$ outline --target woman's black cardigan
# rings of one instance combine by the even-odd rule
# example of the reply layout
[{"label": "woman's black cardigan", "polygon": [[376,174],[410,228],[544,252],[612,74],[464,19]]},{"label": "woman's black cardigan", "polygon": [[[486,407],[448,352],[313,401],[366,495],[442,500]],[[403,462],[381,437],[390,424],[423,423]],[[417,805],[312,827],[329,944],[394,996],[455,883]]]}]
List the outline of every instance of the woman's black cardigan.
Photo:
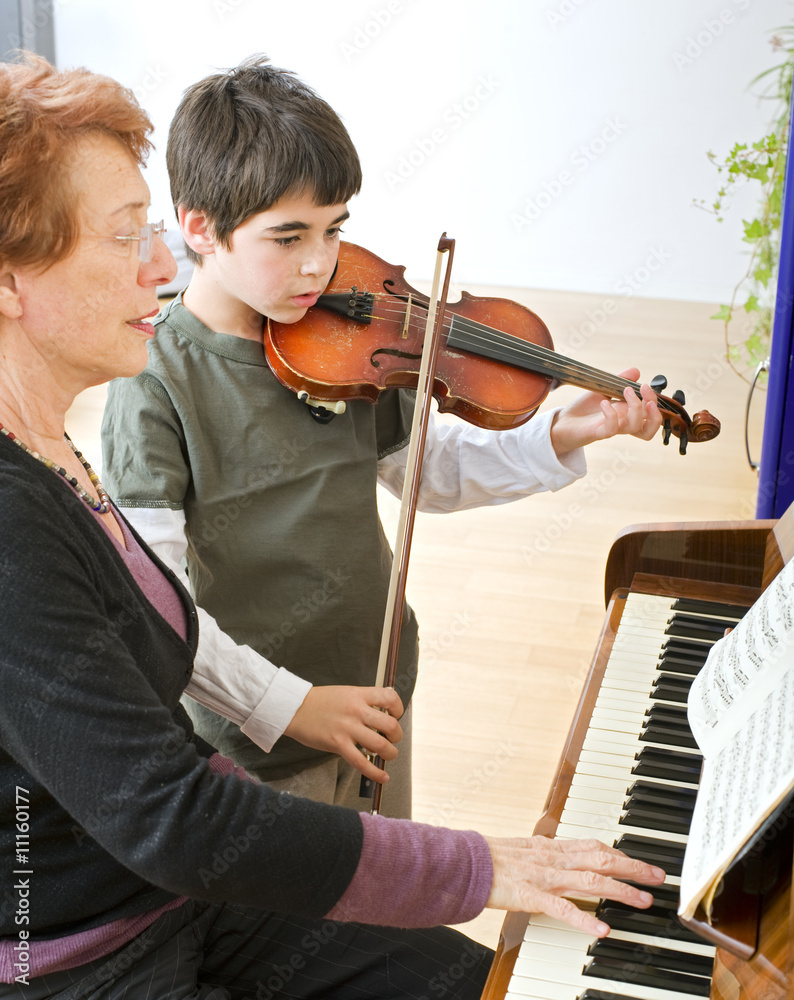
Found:
[{"label": "woman's black cardigan", "polygon": [[343,894],[356,868],[363,842],[359,814],[271,792],[268,787],[214,774],[206,762],[211,749],[196,738],[179,700],[190,676],[199,627],[191,599],[174,578],[188,614],[188,637],[184,642],[144,597],[107,534],[78,495],[55,473],[0,434],[0,886],[0,937],[18,937],[19,880],[28,878],[31,938],[56,938],[157,908],[179,895],[257,905],[265,909],[322,917]]}]

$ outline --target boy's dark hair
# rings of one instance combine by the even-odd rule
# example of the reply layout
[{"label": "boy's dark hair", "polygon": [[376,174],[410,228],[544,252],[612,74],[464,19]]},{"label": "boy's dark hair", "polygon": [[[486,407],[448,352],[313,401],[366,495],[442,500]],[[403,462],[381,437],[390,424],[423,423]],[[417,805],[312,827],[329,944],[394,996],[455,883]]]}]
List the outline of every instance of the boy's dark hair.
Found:
[{"label": "boy's dark hair", "polygon": [[[357,152],[342,122],[330,106],[290,71],[271,66],[266,56],[255,55],[231,70],[204,78],[186,90],[170,126],[167,150],[167,162],[174,205],[205,213],[219,242],[228,249],[232,232],[254,214],[267,210],[286,194],[311,190],[318,206],[344,203],[361,189],[361,169]],[[200,256],[187,247],[188,258],[200,265]]]}]

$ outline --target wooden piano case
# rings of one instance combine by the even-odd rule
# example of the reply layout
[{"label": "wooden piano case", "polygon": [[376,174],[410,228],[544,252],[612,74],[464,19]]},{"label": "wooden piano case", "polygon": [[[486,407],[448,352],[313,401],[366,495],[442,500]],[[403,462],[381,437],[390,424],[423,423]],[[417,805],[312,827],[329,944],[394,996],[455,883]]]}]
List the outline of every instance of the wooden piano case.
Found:
[{"label": "wooden piano case", "polygon": [[[620,604],[628,591],[751,605],[794,553],[794,506],[778,521],[731,522],[636,525],[622,531],[611,548],[605,572],[607,612],[603,629],[543,813],[534,829],[536,835],[554,836],[565,803],[614,638]],[[718,945],[710,1000],[794,1000],[794,894],[792,890],[792,850],[794,830],[794,805],[777,823],[776,834],[756,852],[756,866],[745,865],[726,880],[716,904],[712,928],[708,928],[710,940]],[[526,914],[510,913],[504,922],[496,955],[483,995],[483,1000],[504,1000],[528,921]],[[766,875],[748,885],[747,870],[758,871],[763,863]]]}]

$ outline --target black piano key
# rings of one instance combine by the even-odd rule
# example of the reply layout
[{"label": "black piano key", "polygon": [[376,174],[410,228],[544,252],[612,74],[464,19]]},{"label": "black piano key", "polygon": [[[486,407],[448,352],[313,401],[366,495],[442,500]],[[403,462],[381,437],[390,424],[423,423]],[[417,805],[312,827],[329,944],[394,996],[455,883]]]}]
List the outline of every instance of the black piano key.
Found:
[{"label": "black piano key", "polygon": [[662,648],[663,652],[668,651],[676,655],[685,656],[693,659],[702,658],[704,663],[712,644],[699,641],[690,640],[682,637],[669,636],[663,643]]},{"label": "black piano key", "polygon": [[697,749],[697,742],[691,734],[678,727],[656,723],[648,723],[643,728],[638,740],[664,744],[671,746],[679,746]]},{"label": "black piano key", "polygon": [[638,964],[605,958],[592,960],[584,966],[583,975],[608,979],[624,983],[661,989],[674,990],[693,995],[708,996],[710,992],[710,981],[699,976],[692,976],[664,970],[657,972]]},{"label": "black piano key", "polygon": [[638,1000],[637,996],[631,996],[622,993],[620,994],[609,991],[605,991],[593,989],[585,989],[575,1000]]},{"label": "black piano key", "polygon": [[671,624],[665,630],[666,635],[685,637],[691,639],[699,639],[710,644],[716,641],[725,634],[726,629],[722,628],[718,633],[707,628],[699,628],[693,625],[685,624],[681,625]]},{"label": "black piano key", "polygon": [[629,792],[625,800],[624,808],[640,807],[669,813],[677,816],[690,818],[694,810],[694,799],[677,798],[673,796],[662,794],[657,795],[654,791],[647,792],[642,789],[635,789]]},{"label": "black piano key", "polygon": [[623,809],[638,808],[646,808],[650,810],[662,811],[682,819],[691,820],[694,810],[694,801],[679,800],[657,797],[651,794],[646,794],[642,792],[635,792],[627,797],[623,805]]},{"label": "black piano key", "polygon": [[672,673],[659,668],[653,679],[654,686],[661,683],[665,683],[672,688],[678,689],[686,693],[690,690],[694,679],[691,675]]},{"label": "black piano key", "polygon": [[632,858],[661,867],[669,876],[680,876],[683,862],[685,848],[683,844],[665,841],[660,838],[651,838],[636,834],[622,834],[613,845]]},{"label": "black piano key", "polygon": [[[673,715],[657,712],[652,714],[647,712],[646,717],[642,724],[642,729],[654,728],[661,732],[665,730],[669,730],[671,734],[687,737],[694,739],[687,720]],[[697,744],[692,749],[698,750]]]},{"label": "black piano key", "polygon": [[[673,898],[668,898],[658,894],[654,891],[657,887],[642,886],[644,891],[653,892],[654,896],[654,902],[650,908],[644,910],[643,912],[648,913],[650,912],[657,916],[664,916],[670,918],[676,917],[680,898],[677,888]],[[617,908],[624,909],[628,911],[634,911],[634,908],[622,903],[613,903]]]},{"label": "black piano key", "polygon": [[666,840],[662,838],[648,836],[640,834],[621,834],[620,842],[614,845],[628,854],[631,854],[627,847],[652,848],[673,858],[682,858],[686,846],[679,842]]},{"label": "black piano key", "polygon": [[693,771],[683,766],[678,767],[660,762],[644,760],[640,762],[638,754],[638,762],[631,769],[632,774],[640,776],[653,777],[663,781],[679,781],[695,786],[699,783],[700,769]]},{"label": "black piano key", "polygon": [[637,753],[636,758],[638,762],[644,760],[656,762],[660,764],[677,765],[683,769],[688,770],[699,775],[702,764],[702,754],[669,749],[658,747],[644,747]]},{"label": "black piano key", "polygon": [[683,864],[683,856],[679,860],[674,859],[668,855],[656,852],[649,848],[638,848],[631,851],[624,852],[636,860],[660,867],[665,871],[666,875],[677,877],[681,876]]},{"label": "black piano key", "polygon": [[713,602],[690,598],[678,598],[673,605],[673,610],[685,613],[700,613],[706,615],[714,614],[727,618],[739,620],[746,614],[748,607],[739,605],[725,604],[718,602]]},{"label": "black piano key", "polygon": [[669,813],[642,807],[631,807],[625,810],[619,821],[619,825],[626,825],[639,828],[658,830],[663,833],[674,833],[686,835],[689,831],[692,818],[688,816],[683,818]]},{"label": "black piano key", "polygon": [[696,631],[706,633],[705,637],[716,641],[723,636],[726,630],[734,628],[737,623],[735,619],[694,615],[676,612],[670,618],[669,625],[683,629],[690,627]]},{"label": "black piano key", "polygon": [[654,703],[645,711],[645,717],[650,720],[655,719],[662,721],[674,721],[679,723],[689,729],[689,725],[686,708],[678,705],[671,705],[658,703]]},{"label": "black piano key", "polygon": [[620,879],[626,884],[648,892],[652,894],[654,899],[653,906],[656,909],[661,909],[665,910],[672,909],[677,912],[680,896],[679,887],[676,885],[655,885],[651,886],[631,880]]},{"label": "black piano key", "polygon": [[705,662],[705,656],[701,659],[694,659],[686,658],[672,654],[663,653],[660,657],[659,662],[659,668],[673,672],[690,675],[694,678],[701,670]]},{"label": "black piano key", "polygon": [[[669,900],[661,899],[657,902],[654,897],[654,903],[649,907],[642,910],[643,914],[647,917],[649,915],[661,920],[677,920],[677,904],[672,904]],[[617,910],[630,916],[638,912],[635,908],[628,904],[614,901],[601,900],[599,907],[596,912],[600,914],[602,908],[608,907],[613,910]],[[646,931],[639,933],[649,933]]]},{"label": "black piano key", "polygon": [[697,788],[682,787],[646,781],[641,778],[629,785],[626,793],[629,797],[634,795],[643,796],[646,801],[654,801],[660,803],[670,803],[688,807],[693,810],[697,797]]},{"label": "black piano key", "polygon": [[713,957],[651,945],[646,945],[608,938],[596,941],[588,947],[587,954],[594,958],[613,958],[649,966],[655,969],[668,969],[677,972],[707,977],[712,975]]},{"label": "black piano key", "polygon": [[617,930],[660,937],[666,937],[678,941],[702,944],[702,939],[686,928],[675,918],[668,916],[659,916],[641,911],[636,911],[629,908],[623,909],[619,905],[609,905],[596,909],[597,916],[611,927]]},{"label": "black piano key", "polygon": [[694,774],[685,772],[684,767],[677,768],[661,763],[644,761],[632,766],[631,774],[656,778],[662,781],[679,781],[693,785],[697,785],[700,773],[698,769]]},{"label": "black piano key", "polygon": [[650,696],[651,699],[658,699],[675,702],[682,704],[686,704],[688,696],[688,689],[681,689],[681,688],[662,681],[663,682],[653,684]]}]

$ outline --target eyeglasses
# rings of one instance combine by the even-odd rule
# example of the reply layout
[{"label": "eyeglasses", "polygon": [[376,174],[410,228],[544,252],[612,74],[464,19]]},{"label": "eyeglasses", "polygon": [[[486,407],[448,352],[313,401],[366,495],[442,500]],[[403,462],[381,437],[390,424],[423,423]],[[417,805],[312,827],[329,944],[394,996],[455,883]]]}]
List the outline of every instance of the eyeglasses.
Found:
[{"label": "eyeglasses", "polygon": [[112,239],[125,242],[138,241],[138,254],[140,262],[147,262],[151,260],[153,252],[155,236],[162,238],[166,231],[167,231],[163,219],[156,223],[148,223],[140,229],[138,235],[116,236]]}]

